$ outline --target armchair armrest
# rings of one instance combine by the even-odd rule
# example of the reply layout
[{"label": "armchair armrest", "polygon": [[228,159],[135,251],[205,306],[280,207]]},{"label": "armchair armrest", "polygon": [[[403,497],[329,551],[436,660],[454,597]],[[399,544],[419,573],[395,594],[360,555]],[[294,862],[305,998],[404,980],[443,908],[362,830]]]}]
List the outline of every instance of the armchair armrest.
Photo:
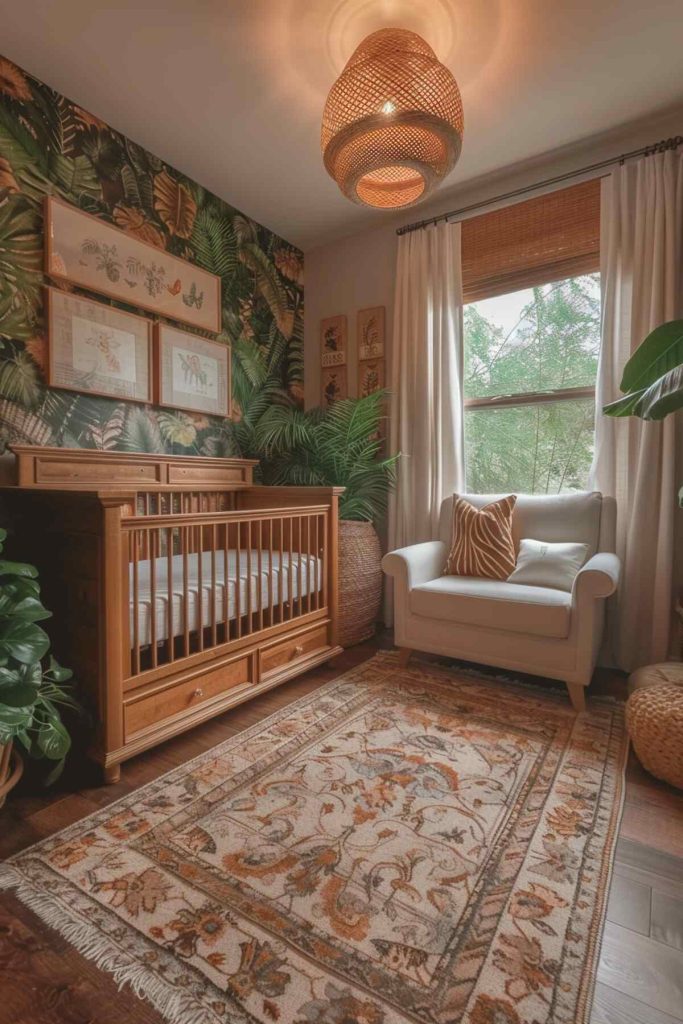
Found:
[{"label": "armchair armrest", "polygon": [[382,561],[382,567],[385,572],[401,583],[409,590],[416,586],[436,578],[441,575],[445,566],[447,556],[446,545],[440,541],[429,541],[395,550],[385,555]]},{"label": "armchair armrest", "polygon": [[619,581],[621,564],[617,555],[609,552],[598,552],[581,568],[574,581],[572,596],[574,605],[581,598],[607,598],[616,591]]}]

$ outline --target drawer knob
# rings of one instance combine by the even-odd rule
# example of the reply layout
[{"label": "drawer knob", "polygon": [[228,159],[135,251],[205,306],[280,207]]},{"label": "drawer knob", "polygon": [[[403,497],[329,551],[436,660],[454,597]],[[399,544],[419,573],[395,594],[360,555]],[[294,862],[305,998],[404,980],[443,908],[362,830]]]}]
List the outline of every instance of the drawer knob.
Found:
[{"label": "drawer knob", "polygon": [[203,689],[201,688],[196,688],[193,693],[193,697],[198,698],[202,697],[204,693]]},{"label": "drawer knob", "polygon": [[293,652],[294,656],[299,656],[303,654],[304,650],[303,646],[302,645],[298,645],[294,647]]}]

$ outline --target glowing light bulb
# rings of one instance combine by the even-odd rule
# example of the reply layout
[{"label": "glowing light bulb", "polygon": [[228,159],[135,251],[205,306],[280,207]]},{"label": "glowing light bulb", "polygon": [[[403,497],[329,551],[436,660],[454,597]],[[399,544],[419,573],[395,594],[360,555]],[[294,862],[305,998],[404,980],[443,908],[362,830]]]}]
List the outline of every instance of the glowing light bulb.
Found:
[{"label": "glowing light bulb", "polygon": [[386,101],[381,109],[382,113],[387,115],[391,114],[395,111],[396,107],[392,101]]}]

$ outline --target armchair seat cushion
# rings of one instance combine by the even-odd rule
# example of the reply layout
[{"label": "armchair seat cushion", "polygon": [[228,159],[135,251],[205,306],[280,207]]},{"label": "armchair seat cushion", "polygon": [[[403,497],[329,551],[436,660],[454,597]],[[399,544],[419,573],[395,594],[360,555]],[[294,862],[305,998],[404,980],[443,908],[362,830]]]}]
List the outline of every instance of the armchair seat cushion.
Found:
[{"label": "armchair seat cushion", "polygon": [[550,588],[514,584],[503,581],[461,576],[444,576],[412,588],[409,594],[409,606],[412,613],[423,617],[486,628],[497,631],[508,631],[552,638],[566,638],[570,634],[571,594]]}]

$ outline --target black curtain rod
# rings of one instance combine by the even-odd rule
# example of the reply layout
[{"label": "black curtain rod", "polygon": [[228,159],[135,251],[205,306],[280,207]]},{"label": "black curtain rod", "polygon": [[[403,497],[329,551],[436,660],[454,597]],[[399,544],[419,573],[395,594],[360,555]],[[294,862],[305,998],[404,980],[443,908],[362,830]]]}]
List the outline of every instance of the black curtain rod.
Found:
[{"label": "black curtain rod", "polygon": [[406,234],[457,216],[535,191],[541,188],[560,183],[582,175],[608,167],[617,163],[622,164],[627,160],[640,156],[647,156],[676,149],[683,144],[683,136],[679,135],[642,148],[577,169],[497,196],[401,227],[396,230],[397,235]]}]

